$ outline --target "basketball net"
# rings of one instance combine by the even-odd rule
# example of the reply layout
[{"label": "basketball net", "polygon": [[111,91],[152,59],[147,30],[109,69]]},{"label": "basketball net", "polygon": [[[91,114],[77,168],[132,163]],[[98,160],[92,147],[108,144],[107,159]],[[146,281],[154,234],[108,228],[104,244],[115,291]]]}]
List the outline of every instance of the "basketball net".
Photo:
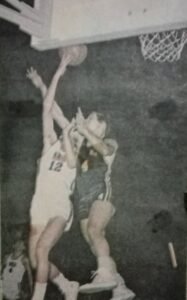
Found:
[{"label": "basketball net", "polygon": [[187,41],[187,30],[183,29],[185,30],[175,30],[171,31],[159,32],[148,34],[144,34],[139,36],[139,38],[141,46],[141,50],[142,54],[146,60],[148,59],[154,62],[173,62],[179,60],[181,56],[181,53],[185,44]]}]

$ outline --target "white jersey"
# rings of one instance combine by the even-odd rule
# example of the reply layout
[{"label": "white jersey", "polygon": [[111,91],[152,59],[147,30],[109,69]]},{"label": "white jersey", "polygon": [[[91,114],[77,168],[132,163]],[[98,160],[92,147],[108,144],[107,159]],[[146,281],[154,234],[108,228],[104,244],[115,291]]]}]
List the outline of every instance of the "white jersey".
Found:
[{"label": "white jersey", "polygon": [[45,194],[57,193],[61,195],[66,192],[70,196],[72,192],[72,187],[75,177],[76,173],[76,169],[68,166],[65,154],[61,147],[61,143],[58,139],[41,158],[39,164],[39,168],[36,183],[36,193],[40,193]]},{"label": "white jersey", "polygon": [[70,200],[70,197],[73,191],[72,185],[73,186],[76,174],[76,168],[71,168],[68,166],[65,154],[61,147],[61,143],[58,139],[57,142],[51,146],[47,152],[40,158],[38,173],[36,181],[36,186],[35,193],[32,200],[30,212],[31,222],[33,224],[46,224],[52,218],[58,216],[62,216],[67,221],[67,225],[65,230],[69,230],[73,219],[73,211],[72,204]]},{"label": "white jersey", "polygon": [[19,298],[20,294],[20,284],[22,280],[25,270],[24,266],[22,262],[23,257],[22,255],[16,259],[13,258],[11,254],[7,259],[5,269],[3,270],[2,279],[3,295],[7,298],[5,299],[15,300]]}]

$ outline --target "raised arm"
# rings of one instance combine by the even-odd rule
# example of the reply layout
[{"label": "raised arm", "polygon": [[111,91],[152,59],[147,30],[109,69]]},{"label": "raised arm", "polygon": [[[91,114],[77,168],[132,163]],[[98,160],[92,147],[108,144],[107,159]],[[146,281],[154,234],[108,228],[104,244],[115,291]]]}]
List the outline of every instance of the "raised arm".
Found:
[{"label": "raised arm", "polygon": [[73,118],[71,122],[64,130],[63,133],[63,139],[65,150],[66,155],[67,163],[70,168],[75,168],[76,166],[77,150],[76,152],[75,144],[72,137],[73,130],[75,129],[75,121]]},{"label": "raised arm", "polygon": [[62,60],[53,77],[50,85],[48,89],[43,102],[43,106],[46,111],[50,111],[51,112],[54,101],[57,85],[59,81],[59,80],[65,72],[66,70],[66,68],[69,62],[68,59],[62,59]]},{"label": "raised arm", "polygon": [[107,140],[105,140],[99,137],[91,131],[89,129],[86,124],[86,120],[84,118],[80,109],[79,109],[77,114],[76,119],[77,128],[78,132],[86,138],[96,151],[102,155],[103,156],[111,156],[116,150],[116,149],[113,144],[107,142]]},{"label": "raised arm", "polygon": [[43,112],[42,116],[43,128],[43,145],[44,143],[43,153],[45,153],[50,146],[55,142],[57,138],[54,128],[52,113],[52,108],[55,95],[58,82],[60,78],[65,72],[67,66],[69,62],[69,58],[64,58],[66,59],[62,59],[61,63],[58,68],[53,77],[50,85],[48,89],[45,97],[43,103]]},{"label": "raised arm", "polygon": [[89,142],[97,152],[98,152],[103,156],[111,156],[115,150],[113,146],[110,144],[106,143],[106,141],[98,137],[92,132],[87,128],[85,127],[83,132],[82,130],[82,133],[84,136]]},{"label": "raised arm", "polygon": [[[45,99],[47,92],[47,88],[41,77],[36,70],[32,67],[31,68],[27,70],[27,75],[26,73],[27,78],[29,78],[35,87],[39,89],[41,93],[43,99]],[[63,129],[67,126],[69,122],[67,118],[64,116],[63,112],[55,100],[54,98],[52,107],[51,112],[53,118],[61,129]]]}]

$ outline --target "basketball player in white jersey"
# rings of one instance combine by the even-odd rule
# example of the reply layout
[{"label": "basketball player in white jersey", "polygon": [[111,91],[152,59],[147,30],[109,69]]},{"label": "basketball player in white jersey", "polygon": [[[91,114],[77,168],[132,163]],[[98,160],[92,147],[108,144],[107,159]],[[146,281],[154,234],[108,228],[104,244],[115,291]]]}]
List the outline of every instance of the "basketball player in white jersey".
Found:
[{"label": "basketball player in white jersey", "polygon": [[[131,290],[127,288],[123,279],[117,271],[115,262],[110,255],[110,248],[105,236],[106,228],[115,211],[115,209],[111,201],[111,178],[112,165],[115,158],[118,147],[116,140],[105,138],[107,126],[105,119],[101,114],[93,113],[85,120],[83,116],[79,110],[76,120],[78,132],[85,137],[85,141],[80,149],[78,157],[78,166],[75,189],[75,194],[76,200],[79,204],[78,211],[82,232],[85,239],[88,243],[97,260],[97,269],[93,281],[80,287],[80,292],[85,293],[94,293],[106,290],[113,290],[113,296],[112,300],[130,300],[136,296]],[[101,125],[96,127],[97,123]]]},{"label": "basketball player in white jersey", "polygon": [[[43,148],[42,155],[39,162],[35,191],[31,204],[30,214],[31,222],[29,245],[30,258],[32,266],[36,269],[36,276],[32,300],[43,300],[45,295],[47,283],[48,279],[55,283],[63,294],[66,300],[73,300],[77,298],[78,288],[79,286],[78,282],[71,282],[64,277],[59,271],[55,265],[48,260],[49,253],[63,233],[69,229],[71,225],[73,217],[72,205],[70,199],[72,192],[72,185],[74,181],[76,173],[76,163],[75,146],[73,142],[72,135],[74,124],[73,120],[70,124],[64,116],[54,99],[56,89],[59,80],[64,73],[71,59],[68,55],[64,55],[48,89],[43,85],[41,85],[42,93],[44,97],[42,118],[43,122]],[[40,77],[35,76],[35,70],[31,69],[27,72],[27,76],[37,87],[42,83]],[[63,131],[63,135],[58,139],[53,126],[54,120],[58,123]]]}]

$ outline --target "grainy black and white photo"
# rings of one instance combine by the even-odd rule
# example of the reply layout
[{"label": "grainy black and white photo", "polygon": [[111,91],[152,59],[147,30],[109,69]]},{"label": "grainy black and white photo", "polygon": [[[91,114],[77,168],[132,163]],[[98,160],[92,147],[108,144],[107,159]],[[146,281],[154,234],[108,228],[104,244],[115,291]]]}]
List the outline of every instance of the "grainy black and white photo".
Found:
[{"label": "grainy black and white photo", "polygon": [[185,0],[144,1],[116,0],[0,0],[0,62],[1,178],[1,288],[2,300],[48,300],[52,299],[79,300],[180,300],[187,298],[186,260],[187,172],[187,4]]}]

